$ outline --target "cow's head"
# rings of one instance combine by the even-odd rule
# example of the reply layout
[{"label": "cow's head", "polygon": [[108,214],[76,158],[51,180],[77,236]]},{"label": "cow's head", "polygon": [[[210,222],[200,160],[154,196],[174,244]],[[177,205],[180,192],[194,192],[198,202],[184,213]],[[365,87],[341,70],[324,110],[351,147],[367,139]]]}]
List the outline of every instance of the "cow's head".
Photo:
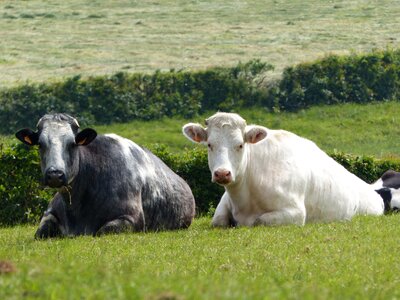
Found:
[{"label": "cow's head", "polygon": [[66,114],[56,114],[52,115],[46,115],[41,118],[37,125],[37,133],[29,129],[22,129],[16,133],[16,137],[24,143],[31,146],[38,145],[40,150],[41,164],[42,173],[44,177],[44,183],[51,187],[58,188],[70,184],[75,177],[78,171],[78,147],[87,145],[94,140],[97,135],[96,131],[90,128],[79,131],[79,125],[76,119]]},{"label": "cow's head", "polygon": [[248,144],[255,144],[262,140],[267,136],[267,132],[265,128],[260,126],[247,126],[246,121],[237,114],[229,113],[217,113],[206,120],[206,124],[207,128],[203,128],[200,124],[190,123],[186,124],[183,128],[183,133],[189,140],[206,145],[208,148],[208,160],[209,166],[212,176],[212,181],[225,186],[232,184],[239,180],[243,175],[247,164],[246,160],[248,149]]}]

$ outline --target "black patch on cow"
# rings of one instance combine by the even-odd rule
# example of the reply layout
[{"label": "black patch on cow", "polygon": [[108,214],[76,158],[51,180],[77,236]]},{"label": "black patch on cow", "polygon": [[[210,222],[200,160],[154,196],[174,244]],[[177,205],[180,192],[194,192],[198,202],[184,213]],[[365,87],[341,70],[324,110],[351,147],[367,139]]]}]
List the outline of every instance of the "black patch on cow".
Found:
[{"label": "black patch on cow", "polygon": [[397,189],[399,189],[400,187],[400,173],[392,170],[388,170],[382,175],[381,179],[383,182],[383,186],[386,187]]},{"label": "black patch on cow", "polygon": [[391,188],[382,188],[380,189],[375,191],[382,197],[384,205],[384,211],[387,212],[391,211],[390,202],[391,204],[392,195],[390,189]]}]

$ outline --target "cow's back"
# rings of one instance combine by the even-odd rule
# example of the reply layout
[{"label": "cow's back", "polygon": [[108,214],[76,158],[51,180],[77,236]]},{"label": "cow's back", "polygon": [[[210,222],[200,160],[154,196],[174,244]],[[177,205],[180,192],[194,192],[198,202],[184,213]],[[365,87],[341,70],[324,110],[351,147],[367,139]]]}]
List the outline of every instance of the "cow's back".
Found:
[{"label": "cow's back", "polygon": [[[316,160],[313,169],[310,169],[310,180],[309,189],[307,193],[308,197],[305,200],[307,211],[307,220],[312,221],[316,221],[320,220],[329,221],[337,219],[349,219],[356,214],[369,214],[378,215],[383,213],[383,202],[381,198],[371,187],[371,186],[347,170],[333,159],[319,149],[320,155],[320,159]],[[318,155],[308,157],[311,160]]]}]

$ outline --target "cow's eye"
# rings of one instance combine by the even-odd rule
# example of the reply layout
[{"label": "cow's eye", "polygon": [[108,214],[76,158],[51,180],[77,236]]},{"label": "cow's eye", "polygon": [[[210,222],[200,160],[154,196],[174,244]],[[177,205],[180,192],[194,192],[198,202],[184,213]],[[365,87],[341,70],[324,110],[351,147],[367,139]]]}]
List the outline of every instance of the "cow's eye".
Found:
[{"label": "cow's eye", "polygon": [[212,146],[209,142],[207,145],[209,150],[212,150]]},{"label": "cow's eye", "polygon": [[237,145],[236,149],[239,151],[243,149],[243,144],[238,144],[240,145]]}]

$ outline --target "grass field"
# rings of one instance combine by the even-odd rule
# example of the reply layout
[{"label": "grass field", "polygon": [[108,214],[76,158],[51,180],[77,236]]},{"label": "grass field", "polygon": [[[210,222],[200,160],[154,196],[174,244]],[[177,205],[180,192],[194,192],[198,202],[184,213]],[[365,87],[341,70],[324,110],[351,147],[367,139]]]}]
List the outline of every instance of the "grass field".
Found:
[{"label": "grass field", "polygon": [[400,263],[398,256],[400,238],[397,234],[398,224],[398,215],[378,217],[358,217],[349,222],[322,224],[309,224],[303,227],[296,226],[244,228],[223,230],[210,228],[208,218],[197,219],[188,230],[172,232],[125,234],[99,238],[83,237],[45,241],[33,241],[34,227],[0,228],[0,259],[12,264],[16,270],[0,275],[0,299],[195,299],[394,299],[400,297]]},{"label": "grass field", "polygon": [[330,53],[348,53],[352,51],[368,51],[375,48],[399,47],[400,41],[400,5],[398,0],[373,1],[357,0],[350,1],[342,0],[329,1],[313,0],[308,1],[296,0],[287,1],[281,0],[221,1],[204,0],[200,1],[171,0],[155,1],[136,1],[132,0],[110,1],[91,0],[49,1],[36,0],[24,1],[5,0],[0,2],[0,86],[9,86],[28,81],[41,81],[79,74],[88,75],[113,73],[117,71],[153,71],[157,69],[203,69],[210,66],[225,66],[255,58],[259,58],[276,66],[276,74],[280,74],[283,67],[299,62],[312,60]]}]

